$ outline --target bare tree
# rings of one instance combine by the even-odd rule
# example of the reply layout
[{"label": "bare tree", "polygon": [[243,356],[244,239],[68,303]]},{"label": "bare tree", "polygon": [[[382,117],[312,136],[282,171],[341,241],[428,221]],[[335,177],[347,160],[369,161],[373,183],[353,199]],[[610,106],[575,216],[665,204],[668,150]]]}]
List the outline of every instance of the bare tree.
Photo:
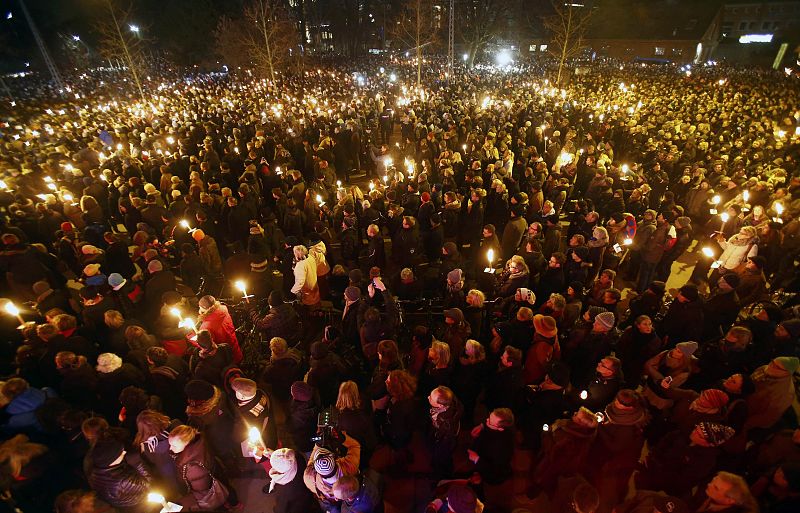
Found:
[{"label": "bare tree", "polygon": [[551,0],[554,14],[543,19],[543,24],[551,33],[551,38],[549,50],[558,60],[559,64],[558,68],[557,81],[560,85],[564,67],[569,60],[577,56],[585,46],[584,37],[589,25],[592,14],[592,9],[571,3],[559,2],[555,0]]},{"label": "bare tree", "polygon": [[284,7],[284,3],[277,0],[252,0],[244,6],[242,16],[237,18],[221,17],[215,32],[217,52],[231,65],[253,64],[262,74],[267,75],[274,81],[276,77],[276,72],[288,65],[295,53],[299,51],[299,42],[297,28],[290,14]]},{"label": "bare tree", "polygon": [[98,51],[105,59],[118,60],[123,63],[129,72],[143,102],[146,101],[140,77],[145,74],[146,64],[143,49],[145,43],[142,27],[132,22],[132,5],[126,9],[119,7],[111,0],[104,1],[108,16],[97,23],[94,28],[98,34]]},{"label": "bare tree", "polygon": [[467,49],[467,63],[470,68],[474,65],[475,60],[498,35],[503,32],[503,23],[506,19],[508,4],[507,0],[462,0],[462,6],[457,10],[462,20],[460,34]]},{"label": "bare tree", "polygon": [[436,29],[434,13],[434,2],[430,0],[407,0],[400,10],[398,18],[393,23],[392,33],[393,47],[398,48],[403,48],[415,51],[417,68],[417,87],[421,86],[423,54],[426,48],[432,49],[437,40],[438,31]]}]

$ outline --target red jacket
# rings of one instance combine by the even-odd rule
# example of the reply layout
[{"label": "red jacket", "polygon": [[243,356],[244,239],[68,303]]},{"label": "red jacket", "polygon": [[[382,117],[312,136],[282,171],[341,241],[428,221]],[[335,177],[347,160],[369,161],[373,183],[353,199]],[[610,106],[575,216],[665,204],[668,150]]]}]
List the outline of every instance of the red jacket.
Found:
[{"label": "red jacket", "polygon": [[242,361],[243,355],[236,336],[234,324],[226,306],[220,304],[217,308],[207,314],[203,320],[198,330],[208,330],[216,344],[226,343],[231,347],[235,363],[238,364]]}]

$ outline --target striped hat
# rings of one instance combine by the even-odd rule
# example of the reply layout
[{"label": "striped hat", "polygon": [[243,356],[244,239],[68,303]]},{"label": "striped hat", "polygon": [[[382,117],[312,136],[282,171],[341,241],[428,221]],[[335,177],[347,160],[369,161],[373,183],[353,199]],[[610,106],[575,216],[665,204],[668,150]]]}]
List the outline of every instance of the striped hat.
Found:
[{"label": "striped hat", "polygon": [[314,470],[323,478],[328,478],[334,475],[336,472],[337,467],[335,458],[332,452],[324,448],[319,448],[319,451],[314,461]]}]

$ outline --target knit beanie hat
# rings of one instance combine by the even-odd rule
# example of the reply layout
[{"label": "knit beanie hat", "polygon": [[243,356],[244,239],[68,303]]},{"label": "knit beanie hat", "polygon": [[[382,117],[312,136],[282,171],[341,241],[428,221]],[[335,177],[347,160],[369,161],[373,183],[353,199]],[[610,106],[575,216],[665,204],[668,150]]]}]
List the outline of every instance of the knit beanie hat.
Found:
[{"label": "knit beanie hat", "polygon": [[709,445],[716,447],[720,446],[735,435],[735,431],[733,428],[718,423],[710,422],[701,422],[696,426],[700,431],[701,435]]},{"label": "knit beanie hat", "polygon": [[47,281],[41,280],[43,281],[38,281],[33,284],[33,291],[36,296],[40,296],[50,290],[52,289]]},{"label": "knit beanie hat", "polygon": [[127,282],[119,273],[111,273],[108,278],[108,284],[112,289],[116,290]]},{"label": "knit beanie hat", "polygon": [[693,341],[687,341],[676,344],[676,348],[683,353],[684,356],[689,357],[695,353],[698,348],[698,343]]},{"label": "knit beanie hat", "polygon": [[200,402],[212,399],[214,395],[214,386],[211,384],[203,380],[191,380],[185,386],[184,390],[188,401]]},{"label": "knit beanie hat", "polygon": [[463,273],[461,269],[456,268],[449,272],[447,276],[448,282],[452,284],[456,284],[461,282]]},{"label": "knit beanie hat", "polygon": [[444,316],[447,318],[453,319],[457,325],[464,322],[464,315],[462,311],[458,308],[451,308],[453,309],[448,309],[443,312]]},{"label": "knit beanie hat", "polygon": [[113,438],[102,438],[96,442],[94,446],[91,450],[91,459],[95,466],[102,468],[107,468],[116,460],[120,457],[124,449],[123,443]]},{"label": "knit beanie hat", "polygon": [[312,344],[310,352],[311,358],[315,360],[322,359],[326,357],[329,353],[328,345],[325,342],[319,341]]},{"label": "knit beanie hat", "polygon": [[348,286],[345,290],[345,296],[347,300],[353,302],[359,300],[361,296],[361,291],[358,287],[352,286]]},{"label": "knit beanie hat", "polygon": [[775,361],[790,374],[794,374],[800,366],[800,359],[797,357],[782,356],[782,357],[775,358]]},{"label": "knit beanie hat", "polygon": [[607,311],[598,314],[595,318],[595,321],[599,321],[603,326],[609,329],[613,328],[615,321],[615,317],[613,313]]},{"label": "knit beanie hat", "polygon": [[350,282],[354,283],[359,284],[363,281],[363,274],[361,270],[359,269],[352,269],[348,274],[348,275]]},{"label": "knit beanie hat", "polygon": [[101,266],[97,263],[92,263],[94,264],[89,264],[84,267],[83,272],[87,277],[91,277],[97,275],[99,272]]},{"label": "knit beanie hat", "polygon": [[326,478],[333,476],[336,472],[337,464],[333,453],[327,449],[323,448],[320,448],[314,461],[314,469],[321,477]]},{"label": "knit beanie hat", "polygon": [[729,401],[728,395],[723,391],[716,389],[708,389],[701,392],[700,396],[694,401],[705,408],[720,409],[727,405]]},{"label": "knit beanie hat", "polygon": [[296,461],[294,451],[288,448],[281,448],[274,451],[270,457],[270,464],[273,469],[282,474],[288,472],[296,465]]},{"label": "knit beanie hat", "polygon": [[593,322],[598,315],[602,313],[607,312],[607,309],[604,308],[599,306],[590,306],[587,311],[589,315],[591,321]]},{"label": "knit beanie hat", "polygon": [[163,265],[160,260],[156,259],[152,259],[148,264],[147,268],[149,273],[152,274],[163,270]]},{"label": "knit beanie hat", "polygon": [[240,377],[232,380],[231,383],[231,389],[236,393],[238,393],[246,399],[252,399],[256,395],[257,389],[257,384],[253,381],[249,379]]},{"label": "knit beanie hat", "polygon": [[574,253],[579,257],[581,261],[586,261],[589,256],[589,250],[587,247],[583,246],[579,246],[574,249]]}]

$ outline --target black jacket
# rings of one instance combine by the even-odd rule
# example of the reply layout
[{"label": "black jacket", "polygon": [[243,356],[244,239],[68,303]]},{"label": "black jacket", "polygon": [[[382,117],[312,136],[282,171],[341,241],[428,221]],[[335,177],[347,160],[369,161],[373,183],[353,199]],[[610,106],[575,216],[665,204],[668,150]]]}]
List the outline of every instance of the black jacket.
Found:
[{"label": "black jacket", "polygon": [[144,503],[149,492],[150,474],[140,459],[134,466],[127,461],[111,467],[103,468],[92,466],[86,474],[91,488],[95,491],[98,497],[112,506],[122,508],[134,507]]}]

